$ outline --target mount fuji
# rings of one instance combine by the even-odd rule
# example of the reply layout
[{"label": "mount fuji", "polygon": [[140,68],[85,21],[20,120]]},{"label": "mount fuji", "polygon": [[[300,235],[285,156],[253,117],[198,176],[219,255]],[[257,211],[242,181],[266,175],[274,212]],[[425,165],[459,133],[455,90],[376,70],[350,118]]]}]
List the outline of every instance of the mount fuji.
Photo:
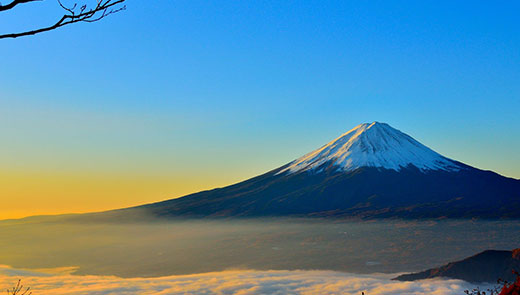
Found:
[{"label": "mount fuji", "polygon": [[131,211],[149,214],[156,217],[232,217],[285,216],[303,216],[353,218],[408,218],[412,219],[431,218],[520,218],[520,180],[505,177],[490,171],[484,171],[440,155],[404,133],[384,123],[373,122],[359,125],[324,146],[285,165],[264,174],[230,186],[204,191],[178,198],[142,206],[112,211],[122,213]]}]

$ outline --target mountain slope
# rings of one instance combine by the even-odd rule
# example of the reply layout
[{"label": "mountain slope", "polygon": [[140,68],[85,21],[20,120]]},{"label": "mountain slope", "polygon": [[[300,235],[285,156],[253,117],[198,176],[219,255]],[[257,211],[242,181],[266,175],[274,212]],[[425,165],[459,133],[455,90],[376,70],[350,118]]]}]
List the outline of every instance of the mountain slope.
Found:
[{"label": "mountain slope", "polygon": [[323,147],[284,166],[245,181],[226,187],[192,194],[184,197],[124,210],[140,210],[154,216],[183,217],[273,216],[326,216],[372,218],[394,217],[407,218],[437,218],[441,217],[458,218],[520,218],[520,180],[503,177],[493,172],[480,170],[442,156],[421,144],[410,137],[386,124],[374,122],[360,125]]},{"label": "mountain slope", "polygon": [[460,279],[471,282],[488,282],[495,283],[499,278],[511,282],[515,281],[515,277],[512,272],[513,270],[520,271],[520,249],[516,249],[511,251],[488,250],[457,262],[452,262],[438,268],[430,269],[419,273],[406,274],[396,277],[395,280],[406,281],[411,281],[439,277],[443,277],[456,279]]}]

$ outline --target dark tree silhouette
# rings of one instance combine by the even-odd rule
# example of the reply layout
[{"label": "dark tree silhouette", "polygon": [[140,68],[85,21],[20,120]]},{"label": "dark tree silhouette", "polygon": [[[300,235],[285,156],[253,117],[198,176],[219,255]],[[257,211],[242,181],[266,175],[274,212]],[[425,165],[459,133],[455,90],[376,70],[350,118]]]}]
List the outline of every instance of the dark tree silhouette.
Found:
[{"label": "dark tree silhouette", "polygon": [[504,286],[499,295],[520,295],[520,275],[518,272],[514,271],[512,272],[516,275],[516,279],[515,282],[508,284],[509,283],[504,284]]},{"label": "dark tree silhouette", "polygon": [[11,289],[7,289],[7,294],[10,295],[30,295],[33,293],[31,292],[30,291],[30,287],[24,289],[23,285],[21,285],[21,280],[18,280],[17,284],[13,287]]},{"label": "dark tree silhouette", "polygon": [[[63,16],[55,23],[49,26],[41,27],[26,31],[15,33],[0,34],[0,39],[7,38],[14,38],[31,35],[53,30],[63,26],[79,22],[95,22],[100,20],[109,15],[120,11],[126,9],[126,6],[122,3],[127,0],[96,0],[96,4],[91,6],[84,4],[75,3],[71,6],[67,6],[62,3],[61,0],[56,0],[64,12]],[[0,4],[0,12],[3,12],[11,10],[21,4],[25,4],[44,0],[12,0],[11,2],[5,5]]]},{"label": "dark tree silhouette", "polygon": [[511,283],[502,279],[498,279],[497,286],[486,290],[488,291],[481,290],[477,288],[470,290],[465,290],[465,294],[470,295],[520,295],[520,275],[517,271],[513,270],[513,274],[516,276],[516,280]]}]

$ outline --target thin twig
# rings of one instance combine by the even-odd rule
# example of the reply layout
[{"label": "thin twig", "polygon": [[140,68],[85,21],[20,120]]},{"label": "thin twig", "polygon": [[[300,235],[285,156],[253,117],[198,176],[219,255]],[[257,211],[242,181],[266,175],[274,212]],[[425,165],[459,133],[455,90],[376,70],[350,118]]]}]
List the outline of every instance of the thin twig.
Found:
[{"label": "thin twig", "polygon": [[[87,10],[87,6],[83,5],[79,8],[79,12],[76,11],[77,3],[76,3],[71,7],[67,7],[59,0],[57,0],[59,4],[68,14],[63,15],[54,25],[33,30],[17,33],[11,33],[0,35],[0,39],[9,38],[14,38],[31,35],[53,30],[63,26],[79,22],[89,22],[89,23],[98,21],[110,15],[126,9],[125,5],[118,8],[113,7],[120,4],[121,4],[127,0],[98,0],[96,5],[94,8]],[[34,1],[40,1],[38,0],[14,0],[17,1],[23,1],[19,3]]]}]

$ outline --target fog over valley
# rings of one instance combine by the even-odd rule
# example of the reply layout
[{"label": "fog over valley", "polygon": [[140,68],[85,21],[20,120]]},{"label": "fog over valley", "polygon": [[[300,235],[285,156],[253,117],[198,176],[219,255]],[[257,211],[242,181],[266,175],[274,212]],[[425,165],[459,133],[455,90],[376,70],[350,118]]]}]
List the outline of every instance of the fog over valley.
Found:
[{"label": "fog over valley", "polygon": [[235,269],[276,270],[332,270],[364,274],[409,272],[422,270],[466,257],[487,249],[511,249],[520,244],[520,222],[516,221],[379,221],[363,222],[311,219],[266,219],[192,220],[160,222],[120,223],[93,222],[88,223],[70,222],[43,222],[37,219],[0,222],[0,262],[18,269],[32,269],[74,267],[75,274],[87,275],[114,275],[122,277],[145,277],[190,274]]}]

